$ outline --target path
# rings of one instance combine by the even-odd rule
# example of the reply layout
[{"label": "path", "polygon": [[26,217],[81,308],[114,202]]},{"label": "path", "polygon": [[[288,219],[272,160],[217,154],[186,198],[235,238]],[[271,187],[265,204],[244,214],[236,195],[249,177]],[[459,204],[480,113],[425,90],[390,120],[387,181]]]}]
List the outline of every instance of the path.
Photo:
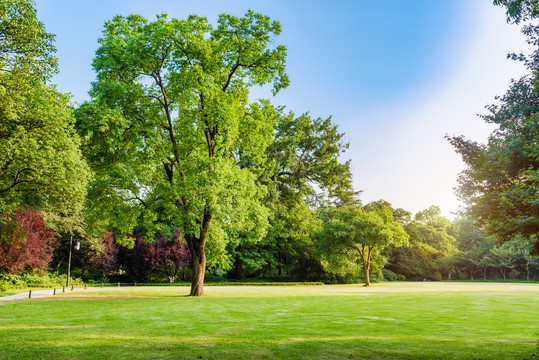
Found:
[{"label": "path", "polygon": [[[6,296],[0,297],[0,301],[18,300],[23,299],[28,299],[29,297],[29,291],[25,291],[27,292]],[[32,298],[38,298],[42,297],[53,296],[54,290],[50,289],[51,290],[32,290],[32,295],[31,293]],[[63,289],[59,288],[61,289],[56,289],[56,294],[61,294]],[[70,289],[66,289],[66,293],[68,291],[73,291]]]}]

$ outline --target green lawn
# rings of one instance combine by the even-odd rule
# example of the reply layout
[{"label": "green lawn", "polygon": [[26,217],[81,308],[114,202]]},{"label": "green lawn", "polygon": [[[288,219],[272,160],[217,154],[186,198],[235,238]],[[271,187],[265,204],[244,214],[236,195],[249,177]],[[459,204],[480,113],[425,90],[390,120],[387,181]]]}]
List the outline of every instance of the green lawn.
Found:
[{"label": "green lawn", "polygon": [[0,302],[0,359],[314,359],[528,359],[536,350],[539,337],[539,284],[461,283],[381,283],[368,288],[360,286],[323,286],[269,287],[239,286],[207,287],[205,298],[187,298],[189,287],[148,287],[80,290],[50,298]]}]

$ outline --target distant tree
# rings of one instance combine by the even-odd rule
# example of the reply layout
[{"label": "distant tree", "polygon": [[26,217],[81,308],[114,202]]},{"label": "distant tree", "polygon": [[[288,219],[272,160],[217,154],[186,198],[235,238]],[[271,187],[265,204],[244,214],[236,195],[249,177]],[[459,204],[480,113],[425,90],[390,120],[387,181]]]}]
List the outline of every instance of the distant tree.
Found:
[{"label": "distant tree", "polygon": [[[351,269],[358,261],[362,266],[366,286],[370,285],[370,277],[371,261],[376,252],[378,254],[389,245],[399,246],[407,244],[408,236],[400,224],[394,220],[391,208],[384,205],[380,206],[376,204],[370,206],[370,211],[357,207],[330,208],[321,215],[323,222],[322,229],[315,234],[320,242],[321,250],[329,265],[330,270]],[[365,207],[369,210],[369,204]]]},{"label": "distant tree", "polygon": [[119,246],[115,242],[112,231],[107,231],[105,235],[97,240],[97,244],[93,248],[88,261],[89,269],[100,273],[104,277],[109,275],[118,268],[117,256],[119,251]]},{"label": "distant tree", "polygon": [[320,195],[327,199],[327,204],[344,205],[354,204],[356,192],[353,192],[349,160],[344,162],[339,159],[349,146],[344,140],[344,134],[339,132],[337,125],[332,122],[331,118],[314,118],[307,114],[297,116],[293,113],[284,114],[277,109],[275,115],[277,119],[273,141],[268,146],[265,152],[267,157],[258,162],[247,155],[243,157],[245,166],[260,167],[260,183],[268,188],[268,193],[264,200],[264,204],[269,210],[269,227],[260,248],[251,251],[253,242],[239,243],[240,247],[234,250],[237,276],[242,277],[240,271],[242,263],[249,263],[252,272],[254,264],[261,271],[276,271],[276,275],[305,279],[321,269],[312,237],[317,228],[316,206],[307,200]]},{"label": "distant tree", "polygon": [[517,265],[517,259],[519,255],[518,249],[519,243],[514,241],[510,241],[500,245],[495,245],[490,251],[490,257],[492,266],[497,267],[505,282],[508,270],[514,269]]},{"label": "distant tree", "polygon": [[180,270],[189,267],[191,255],[187,244],[181,241],[181,230],[177,229],[170,240],[163,235],[153,242],[149,243],[147,256],[146,258],[149,268],[154,269],[163,273],[168,278],[169,282],[173,283]]},{"label": "distant tree", "polygon": [[441,215],[439,207],[435,206],[431,206],[430,208],[419,212],[415,215],[414,220],[407,222],[404,226],[405,231],[409,236],[409,246],[391,248],[389,254],[387,268],[395,273],[403,275],[409,279],[418,280],[422,279],[441,280],[449,275],[452,262],[444,259],[458,252],[455,244],[455,240],[448,232],[451,225],[449,221]]},{"label": "distant tree", "polygon": [[493,244],[490,238],[487,237],[482,229],[476,226],[474,220],[469,218],[458,218],[451,224],[450,234],[457,240],[456,244],[459,251],[455,256],[455,260],[461,270],[467,273],[469,278],[473,280],[477,271],[481,271],[484,279],[486,279],[486,267],[487,263],[484,258],[488,253]]},{"label": "distant tree", "polygon": [[0,215],[0,270],[12,273],[17,273],[24,270],[47,270],[52,257],[54,244],[56,240],[55,233],[46,227],[43,218],[38,211],[34,210],[24,211],[8,212]]}]

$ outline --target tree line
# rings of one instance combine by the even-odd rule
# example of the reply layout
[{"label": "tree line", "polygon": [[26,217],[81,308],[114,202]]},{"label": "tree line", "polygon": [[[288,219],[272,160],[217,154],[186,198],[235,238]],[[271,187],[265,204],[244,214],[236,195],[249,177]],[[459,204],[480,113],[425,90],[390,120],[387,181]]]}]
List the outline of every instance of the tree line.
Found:
[{"label": "tree line", "polygon": [[[249,96],[252,87],[270,85],[274,94],[290,85],[285,69],[286,47],[274,44],[281,30],[279,23],[250,10],[242,17],[221,14],[215,26],[202,17],[193,15],[185,19],[171,19],[161,14],[152,22],[138,15],[118,16],[106,22],[93,63],[96,78],[90,91],[91,99],[76,107],[49,82],[57,70],[53,38],[36,18],[34,3],[29,0],[0,1],[1,20],[0,71],[0,212],[0,270],[13,272],[36,268],[63,266],[68,238],[74,236],[81,240],[85,251],[78,256],[78,267],[88,275],[126,277],[141,280],[161,276],[171,280],[189,275],[192,296],[203,296],[206,273],[237,278],[257,277],[340,282],[362,277],[367,285],[373,278],[444,279],[451,277],[492,277],[496,268],[503,277],[522,277],[525,262],[528,276],[536,272],[536,262],[515,256],[528,244],[537,243],[537,140],[537,125],[533,109],[518,107],[509,95],[484,118],[501,126],[485,147],[459,137],[449,138],[471,168],[461,176],[461,192],[470,205],[469,217],[452,224],[434,206],[414,216],[381,200],[364,206],[353,188],[349,161],[340,161],[348,146],[333,120],[295,114],[264,99],[252,101]],[[515,198],[509,207],[528,206],[512,218],[500,207]],[[510,92],[521,97],[523,85],[533,97],[533,78]],[[15,253],[24,251],[26,261],[14,266]],[[489,157],[498,164],[506,158],[506,168],[494,167]],[[501,267],[503,251],[511,253]],[[479,225],[468,224],[468,218],[480,220]],[[492,180],[496,186],[486,188],[483,184]],[[485,246],[485,253],[473,252]]]}]

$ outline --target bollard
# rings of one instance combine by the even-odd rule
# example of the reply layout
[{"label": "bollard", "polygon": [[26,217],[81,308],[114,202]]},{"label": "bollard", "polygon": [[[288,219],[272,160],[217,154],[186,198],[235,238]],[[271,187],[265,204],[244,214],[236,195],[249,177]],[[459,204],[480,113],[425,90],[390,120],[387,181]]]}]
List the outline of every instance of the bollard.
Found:
[{"label": "bollard", "polygon": [[73,291],[74,290],[74,286],[73,284],[71,290]]},{"label": "bollard", "polygon": [[87,287],[87,284],[84,284],[84,288],[86,291]]},{"label": "bollard", "polygon": [[62,292],[65,292],[65,285],[62,290]]},{"label": "bollard", "polygon": [[31,296],[32,292],[32,291],[33,290],[29,290],[29,298],[33,297]]},{"label": "bollard", "polygon": [[118,287],[120,287],[120,282],[118,282]]},{"label": "bollard", "polygon": [[101,286],[102,289],[104,287],[104,283],[102,283]]},{"label": "bollard", "polygon": [[137,285],[136,281],[134,284],[135,288]]},{"label": "bollard", "polygon": [[56,295],[56,288],[54,288],[53,291],[53,295]]}]

